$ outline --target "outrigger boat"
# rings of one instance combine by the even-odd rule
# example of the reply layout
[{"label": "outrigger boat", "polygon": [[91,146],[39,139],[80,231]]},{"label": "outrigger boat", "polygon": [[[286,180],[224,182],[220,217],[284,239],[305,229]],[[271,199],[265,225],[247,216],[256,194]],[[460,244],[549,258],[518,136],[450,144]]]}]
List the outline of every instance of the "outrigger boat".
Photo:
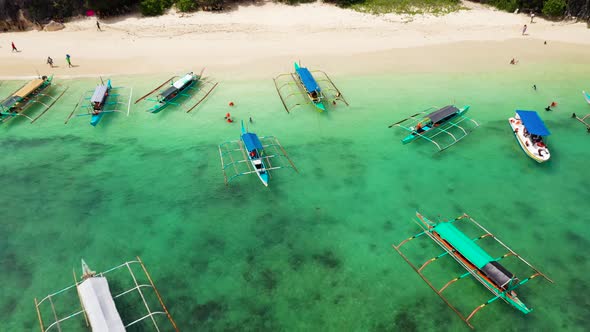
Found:
[{"label": "outrigger boat", "polygon": [[87,116],[91,116],[90,124],[95,127],[101,120],[106,113],[121,112],[126,112],[127,116],[129,116],[132,91],[132,89],[129,94],[126,111],[115,109],[118,105],[125,105],[125,103],[119,101],[119,99],[127,99],[121,92],[126,88],[120,87],[113,87],[109,78],[106,83],[102,82],[93,91],[89,91],[83,95],[70,114],[67,118],[65,122],[67,124],[76,111],[82,111],[82,114],[77,114],[76,117]]},{"label": "outrigger boat", "polygon": [[550,133],[536,111],[529,111],[517,110],[514,117],[509,118],[509,123],[516,138],[523,151],[534,160],[540,163],[544,162],[550,159],[550,153],[543,140],[543,136],[549,136]]},{"label": "outrigger boat", "polygon": [[[180,105],[177,100],[182,97],[190,99],[198,94],[192,96],[187,92],[194,89],[196,85],[203,84],[208,84],[212,85],[202,98],[188,109],[186,112],[189,113],[201,103],[215,88],[219,83],[212,83],[202,79],[204,68],[199,75],[195,75],[192,71],[186,74],[175,81],[173,80],[178,77],[172,77],[150,92],[142,97],[136,100],[135,104],[143,100],[155,102],[155,105],[148,109],[147,111],[151,113],[158,113],[169,105],[181,106]],[[155,99],[149,97],[158,91],[168,83],[172,84],[165,89],[160,91]]]},{"label": "outrigger boat", "polygon": [[[588,114],[582,117],[578,117],[575,112],[572,115],[572,118],[575,118],[586,126],[588,132],[590,133],[590,123],[585,121],[587,120],[586,119],[590,117],[590,114]],[[589,105],[590,103],[590,95],[588,92],[584,91],[582,91],[584,98]]]},{"label": "outrigger boat", "polygon": [[[273,79],[275,86],[283,105],[288,113],[296,107],[301,105],[299,102],[289,106],[286,105],[291,103],[291,97],[303,94],[307,96],[308,102],[313,104],[319,112],[327,111],[324,103],[327,99],[324,94],[324,90],[319,85],[320,82],[325,83],[325,90],[331,92],[333,95],[331,102],[336,105],[336,100],[342,100],[347,106],[349,105],[333,82],[325,72],[318,70],[312,71],[323,77],[316,79],[308,68],[304,67],[297,63],[294,63],[295,72],[291,73],[280,74]],[[279,82],[281,77],[287,77],[293,79],[286,82]],[[286,88],[294,85],[297,87],[295,91]]]},{"label": "outrigger boat", "polygon": [[[51,76],[44,76],[32,80],[23,86],[0,104],[0,124],[16,116],[23,116],[30,120],[34,122],[48,111],[66,91],[67,87],[57,98],[44,93],[51,87],[53,80],[53,75]],[[45,108],[37,117],[32,118],[24,114],[27,109],[35,103],[42,104]],[[48,105],[41,101],[42,98],[49,98],[52,102]]]},{"label": "outrigger boat", "polygon": [[[179,331],[141,259],[137,257],[135,261],[129,261],[101,273],[97,273],[89,268],[86,262],[82,259],[82,280],[78,281],[74,272],[74,284],[51,294],[39,301],[35,297],[35,305],[40,326],[41,332],[58,331],[69,331],[73,328],[79,328],[79,324],[68,320],[82,314],[88,326],[95,332],[123,332],[130,328],[144,330],[147,326],[145,320],[156,332],[164,328],[159,326],[157,316],[166,316],[175,332]],[[120,283],[114,283],[115,287],[109,286],[106,275],[111,276],[115,279],[127,270],[130,279],[126,284],[134,284],[130,289],[121,289]],[[71,308],[56,308],[56,304],[73,303],[73,296],[78,297],[81,308],[75,312],[64,317],[58,316],[65,311],[72,312]],[[130,306],[130,301],[141,299],[142,312],[134,312],[132,317],[128,308],[136,308],[140,306]],[[161,308],[152,311],[149,304],[154,305],[156,301],[147,301],[154,296],[147,297],[151,288]],[[119,313],[117,307],[119,300],[129,318],[125,320]],[[150,284],[140,284],[137,278],[143,276],[140,280],[148,280]],[[43,318],[47,319],[48,315],[52,321],[47,327]],[[142,274],[133,273],[140,266]],[[113,288],[117,290],[117,295],[112,295]],[[68,297],[71,300],[66,302],[64,297]]]},{"label": "outrigger boat", "polygon": [[[407,136],[402,139],[402,144],[408,144],[419,138],[422,138],[436,145],[440,152],[453,145],[466,136],[473,129],[479,126],[476,121],[465,116],[465,115],[470,108],[469,104],[460,109],[453,105],[450,105],[440,108],[434,106],[388,126],[389,128],[398,127],[410,132]],[[437,141],[439,134],[447,140],[447,142],[441,142]],[[465,128],[459,124],[464,122],[474,128]]]},{"label": "outrigger boat", "polygon": [[[401,256],[435,292],[469,327],[474,328],[470,321],[477,312],[486,306],[500,299],[527,315],[532,311],[517,295],[516,289],[531,280],[540,276],[552,283],[554,282],[525,260],[467,214],[462,215],[452,220],[437,222],[429,220],[417,212],[417,218],[416,222],[423,231],[401,242],[393,247]],[[442,293],[452,284],[468,276],[472,276],[489,290],[494,296],[489,300],[473,309],[467,316],[462,313],[454,306],[448,300]],[[448,255],[467,271],[451,280],[439,288],[434,286],[425,276],[422,271],[431,263]],[[425,234],[444,250],[443,253],[428,260],[418,267],[411,262],[402,252],[400,248],[408,242]],[[533,275],[521,280],[499,263],[501,260],[512,255],[533,271]],[[495,259],[475,242],[488,237],[493,239],[509,252]],[[485,233],[475,238],[470,238],[454,224],[466,220]]]},{"label": "outrigger boat", "polygon": [[[270,178],[269,171],[286,167],[290,167],[297,171],[297,169],[277,139],[273,136],[266,136],[260,137],[256,134],[248,131],[245,127],[243,120],[241,126],[242,133],[239,141],[233,141],[225,142],[219,145],[219,152],[226,185],[236,177],[248,174],[256,173],[264,186],[268,186]],[[242,165],[248,165],[245,171]],[[229,171],[234,171],[234,174],[228,174]],[[287,160],[288,164],[280,161]]]}]

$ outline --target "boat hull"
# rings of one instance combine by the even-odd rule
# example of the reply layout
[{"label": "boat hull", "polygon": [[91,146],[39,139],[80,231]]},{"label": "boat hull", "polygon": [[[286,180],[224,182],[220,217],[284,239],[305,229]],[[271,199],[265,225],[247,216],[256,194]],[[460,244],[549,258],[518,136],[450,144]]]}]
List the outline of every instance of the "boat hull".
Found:
[{"label": "boat hull", "polygon": [[105,113],[101,112],[100,113],[92,115],[90,124],[93,126],[95,126],[99,123],[102,118],[104,114]]},{"label": "boat hull", "polygon": [[[417,138],[426,133],[435,127],[425,126],[423,131],[419,133],[420,135],[414,130],[408,135],[402,139],[402,143],[405,144],[411,143],[413,141]],[[468,111],[470,107],[471,106],[467,105],[462,108],[453,116],[447,120],[447,121],[451,120],[456,117],[461,115],[465,115]]]},{"label": "boat hull", "polygon": [[539,163],[543,163],[550,159],[551,155],[549,149],[545,145],[541,146],[532,142],[529,137],[524,137],[524,130],[525,128],[521,120],[515,117],[509,118],[509,123],[511,127],[517,141],[522,149],[528,156],[534,160]]},{"label": "boat hull", "polygon": [[153,114],[159,113],[161,111],[169,105],[181,95],[181,93],[185,91],[195,85],[198,81],[198,80],[196,76],[194,76],[193,80],[187,85],[178,91],[176,95],[174,97],[159,103],[150,109],[148,111]]},{"label": "boat hull", "polygon": [[587,91],[582,91],[582,92],[587,103],[590,104],[590,93],[586,92]]}]

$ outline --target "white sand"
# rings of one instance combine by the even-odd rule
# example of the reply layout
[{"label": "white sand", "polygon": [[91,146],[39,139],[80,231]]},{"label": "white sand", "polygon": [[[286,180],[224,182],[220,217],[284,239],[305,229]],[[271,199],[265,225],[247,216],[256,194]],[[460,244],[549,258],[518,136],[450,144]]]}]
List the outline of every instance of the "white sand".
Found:
[{"label": "white sand", "polygon": [[[584,23],[549,22],[536,17],[533,25],[527,15],[501,12],[473,3],[464,3],[469,9],[443,16],[369,15],[318,3],[295,6],[268,3],[260,6],[244,6],[226,13],[199,12],[191,14],[170,13],[161,17],[147,18],[132,16],[101,22],[104,32],[97,31],[94,18],[86,18],[66,24],[66,29],[54,32],[39,31],[0,34],[0,78],[7,78],[34,75],[35,70],[52,72],[59,76],[91,76],[96,75],[174,72],[187,69],[196,70],[204,66],[225,77],[252,76],[267,77],[289,68],[292,61],[300,60],[309,65],[317,64],[328,70],[335,68],[349,72],[367,72],[389,70],[434,70],[495,65],[504,65],[514,56],[523,63],[529,58],[533,61],[549,61],[561,55],[578,58],[584,63],[590,62],[590,31]],[[47,56],[52,56],[59,67],[51,70],[45,62]],[[65,53],[71,54],[75,68],[66,68]],[[11,40],[23,51],[19,53],[10,53]],[[527,36],[521,36],[523,24],[529,25]]]}]

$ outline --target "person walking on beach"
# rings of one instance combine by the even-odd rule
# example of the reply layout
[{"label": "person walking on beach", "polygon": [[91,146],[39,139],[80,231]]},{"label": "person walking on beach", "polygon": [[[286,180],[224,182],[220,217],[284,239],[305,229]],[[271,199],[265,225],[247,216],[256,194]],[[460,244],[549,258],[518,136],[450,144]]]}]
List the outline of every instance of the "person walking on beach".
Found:
[{"label": "person walking on beach", "polygon": [[12,50],[12,52],[18,52],[18,50],[15,45],[14,42],[11,42]]},{"label": "person walking on beach", "polygon": [[52,58],[48,56],[47,60],[47,64],[49,64],[52,69],[53,67],[53,60]]},{"label": "person walking on beach", "polygon": [[66,60],[68,64],[68,65],[71,69],[72,65],[71,62],[71,58],[69,54],[66,54]]},{"label": "person walking on beach", "polygon": [[527,30],[527,26],[526,23],[523,27],[522,34],[524,36]]},{"label": "person walking on beach", "polygon": [[530,17],[531,17],[530,23],[535,23],[533,21],[535,16],[534,12],[531,11]]},{"label": "person walking on beach", "polygon": [[99,21],[97,19],[96,26],[97,24],[97,29],[98,31],[102,31],[100,25]]}]

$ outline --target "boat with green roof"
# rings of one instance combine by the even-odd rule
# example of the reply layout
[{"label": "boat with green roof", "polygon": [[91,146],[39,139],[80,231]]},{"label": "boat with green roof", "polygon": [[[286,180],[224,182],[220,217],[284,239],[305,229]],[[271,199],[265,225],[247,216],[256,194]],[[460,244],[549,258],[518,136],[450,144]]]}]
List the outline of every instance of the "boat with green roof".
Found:
[{"label": "boat with green roof", "polygon": [[[489,304],[501,299],[526,315],[532,311],[517,295],[516,288],[539,276],[552,283],[553,281],[526,261],[522,257],[507,246],[466,213],[452,220],[436,222],[430,220],[416,211],[416,222],[423,231],[401,242],[393,247],[402,257],[460,318],[469,326],[473,328],[470,321],[477,312]],[[466,315],[459,311],[442,293],[452,284],[470,275],[487,288],[494,296],[489,300],[478,306]],[[436,287],[423,275],[423,270],[431,263],[447,255],[451,257],[467,271],[452,279],[441,287]],[[402,252],[400,248],[408,242],[425,234],[442,248],[444,252],[426,261],[419,268],[411,262]],[[514,256],[522,263],[532,269],[533,274],[521,280],[500,263],[503,258]],[[504,255],[495,258],[475,242],[485,238],[492,238],[507,251]],[[471,239],[455,225],[461,221],[467,221],[485,233],[477,237]]]}]

